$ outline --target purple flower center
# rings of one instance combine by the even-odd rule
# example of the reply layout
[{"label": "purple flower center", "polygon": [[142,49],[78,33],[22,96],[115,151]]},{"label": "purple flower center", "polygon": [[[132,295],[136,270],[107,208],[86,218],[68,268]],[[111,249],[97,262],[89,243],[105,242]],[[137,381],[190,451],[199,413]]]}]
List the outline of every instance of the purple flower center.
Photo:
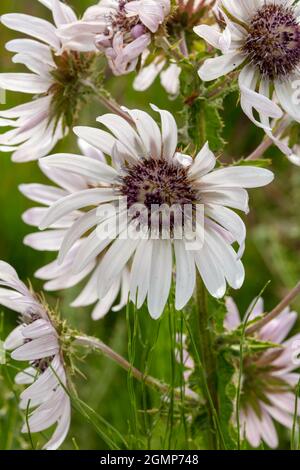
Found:
[{"label": "purple flower center", "polygon": [[282,5],[271,4],[262,6],[257,12],[250,22],[249,31],[243,49],[251,63],[256,66],[264,77],[272,80],[277,79],[283,79],[290,74],[293,73],[300,62],[300,28],[295,15],[293,9]]},{"label": "purple flower center", "polygon": [[[151,227],[157,211],[164,208],[169,208],[171,211],[170,227],[173,232],[174,227],[183,224],[182,215],[184,210],[192,222],[193,221],[197,202],[199,199],[198,189],[188,176],[188,170],[176,162],[172,162],[162,159],[149,158],[127,168],[127,174],[122,178],[120,189],[122,195],[126,196],[128,209],[133,209],[142,205],[146,211],[143,211],[144,223]],[[142,214],[136,213],[138,217]]]},{"label": "purple flower center", "polygon": [[197,191],[188,177],[188,170],[179,164],[162,159],[149,158],[143,160],[139,163],[128,168],[126,176],[122,178],[121,193],[127,197],[129,207],[136,203],[143,204],[150,210],[152,204],[166,204],[170,206],[174,204],[184,205],[185,204],[194,204],[197,199]]}]

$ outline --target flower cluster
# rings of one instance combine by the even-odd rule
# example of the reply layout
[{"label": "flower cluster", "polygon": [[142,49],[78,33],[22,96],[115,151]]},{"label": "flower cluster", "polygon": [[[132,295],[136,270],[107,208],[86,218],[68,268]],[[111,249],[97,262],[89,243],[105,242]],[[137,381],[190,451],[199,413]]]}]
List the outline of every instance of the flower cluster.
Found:
[{"label": "flower cluster", "polygon": [[147,48],[151,42],[151,35],[157,32],[159,28],[164,22],[170,11],[170,0],[101,0],[98,4],[89,8],[84,14],[81,20],[61,27],[59,33],[60,37],[66,42],[66,46],[73,50],[82,51],[90,51],[99,50],[104,52],[108,60],[110,66],[114,74],[121,75],[131,72],[135,69],[140,56]]}]

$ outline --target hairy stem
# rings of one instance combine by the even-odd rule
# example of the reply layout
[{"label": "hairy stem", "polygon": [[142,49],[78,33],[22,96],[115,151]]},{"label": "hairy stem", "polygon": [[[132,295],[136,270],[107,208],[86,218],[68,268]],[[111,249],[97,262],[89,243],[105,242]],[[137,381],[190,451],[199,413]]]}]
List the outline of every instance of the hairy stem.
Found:
[{"label": "hairy stem", "polygon": [[207,384],[206,395],[207,400],[210,405],[209,410],[211,426],[210,445],[212,449],[217,449],[217,436],[215,431],[216,424],[215,415],[218,409],[218,398],[216,376],[217,378],[216,369],[216,359],[211,331],[210,318],[209,318],[207,302],[207,293],[205,287],[201,278],[198,273],[197,277],[196,300],[197,318],[199,330],[199,353],[204,374],[205,379]]},{"label": "hairy stem", "polygon": [[91,88],[94,93],[97,97],[100,103],[108,110],[120,116],[125,119],[125,120],[131,124],[133,124],[133,120],[131,118],[121,107],[113,98],[104,95],[102,91],[97,88],[91,81],[87,80],[82,80],[83,85],[84,85],[89,88]]},{"label": "hairy stem", "polygon": [[[97,338],[84,336],[75,336],[75,343],[82,346],[86,347],[92,350],[96,350],[102,352],[105,356],[109,358],[121,366],[125,370],[130,372],[134,378],[143,383],[165,395],[169,393],[170,389],[169,385],[163,383],[151,376],[143,374],[142,372],[130,364],[127,360],[112,349],[107,345]],[[199,403],[200,397],[195,393],[192,390],[186,389],[185,399],[189,402],[195,404]],[[181,399],[181,392],[179,389],[174,391],[176,398]]]},{"label": "hairy stem", "polygon": [[259,330],[268,323],[279,315],[285,308],[289,306],[289,305],[300,293],[300,281],[287,295],[274,309],[263,318],[248,328],[247,327],[246,334],[248,335],[252,334]]},{"label": "hairy stem", "polygon": [[186,40],[185,32],[183,30],[181,33],[181,39],[180,46],[180,50],[184,57],[188,57],[189,55],[189,53]]}]

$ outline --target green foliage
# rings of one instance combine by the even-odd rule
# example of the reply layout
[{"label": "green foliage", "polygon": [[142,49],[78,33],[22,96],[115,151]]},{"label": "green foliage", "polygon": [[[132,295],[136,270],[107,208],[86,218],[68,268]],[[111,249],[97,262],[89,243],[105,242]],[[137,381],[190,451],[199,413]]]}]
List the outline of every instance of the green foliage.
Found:
[{"label": "green foliage", "polygon": [[227,449],[236,449],[236,437],[233,425],[234,407],[234,403],[236,395],[236,389],[233,380],[235,369],[231,362],[230,355],[228,352],[222,351],[218,354],[217,365],[218,385],[219,407],[220,422]]}]

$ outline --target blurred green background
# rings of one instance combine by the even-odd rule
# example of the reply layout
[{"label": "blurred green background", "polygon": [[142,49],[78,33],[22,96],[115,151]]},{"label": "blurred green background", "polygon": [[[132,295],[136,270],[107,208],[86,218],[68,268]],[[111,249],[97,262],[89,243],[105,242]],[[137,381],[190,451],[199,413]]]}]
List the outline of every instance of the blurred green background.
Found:
[{"label": "blurred green background", "polygon": [[[268,280],[272,281],[264,295],[267,309],[272,308],[278,301],[300,278],[300,168],[293,166],[273,147],[267,154],[273,161],[273,168],[276,174],[276,183],[265,189],[251,191],[251,211],[247,219],[248,234],[244,264],[246,268],[246,281],[241,291],[232,293],[242,313],[261,290]],[[80,397],[123,434],[131,436],[133,448],[163,448],[168,446],[164,440],[167,432],[168,420],[160,408],[159,398],[156,393],[147,391],[140,385],[135,384],[136,416],[132,417],[134,397],[128,384],[128,376],[117,365],[99,355],[95,354],[81,360],[78,365],[83,374],[74,378]],[[13,265],[23,280],[30,279],[36,291],[42,288],[42,284],[32,276],[34,272],[53,258],[54,254],[34,251],[22,244],[23,237],[33,231],[21,221],[21,214],[32,205],[18,192],[18,184],[45,181],[35,163],[12,164],[9,154],[2,154],[0,166],[1,181],[0,186],[0,258]],[[145,310],[138,312],[139,328],[136,363],[144,371],[146,360],[152,374],[169,383],[172,373],[170,364],[171,348],[168,314],[158,324],[150,320]],[[49,302],[54,304],[59,297],[61,314],[75,327],[87,333],[98,336],[122,354],[127,355],[127,331],[126,312],[110,313],[104,320],[95,323],[90,318],[90,309],[71,309],[68,305],[81,287],[65,292],[48,295]],[[240,111],[236,95],[231,95],[227,98],[223,118],[225,123],[226,153],[223,160],[239,158],[248,154],[258,145],[263,134],[249,122]],[[20,437],[22,417],[17,409],[16,388],[11,386],[9,378],[5,372],[0,378],[0,449],[31,448],[26,436]],[[132,90],[133,76],[117,78],[108,75],[107,86],[119,103],[149,111],[149,102],[170,110],[180,119],[180,104],[176,100],[170,101],[158,81],[146,92],[138,93]],[[107,449],[106,444],[80,414],[74,411],[71,430],[62,449]],[[20,12],[51,19],[50,13],[37,1],[1,0],[0,13]],[[0,63],[2,72],[23,71],[22,66],[11,63],[11,54],[5,50],[5,42],[21,36],[1,25]],[[173,432],[170,446],[180,448],[198,448],[202,446],[196,431],[188,438],[179,424]],[[81,113],[80,124],[95,125],[95,117],[106,111],[94,101]],[[16,315],[5,311],[5,320],[1,330],[2,339],[16,325]],[[29,96],[7,92],[7,105],[0,105],[5,109],[27,100]],[[57,151],[76,150],[76,139],[71,135],[57,146]],[[73,0],[72,4],[78,13],[95,2],[88,0]],[[286,432],[281,428],[281,448],[287,446]],[[37,446],[43,445],[43,437],[38,436]],[[153,410],[153,414],[143,412],[146,408]],[[300,301],[294,305],[300,310]],[[147,357],[147,351],[151,357],[151,361]]]}]

